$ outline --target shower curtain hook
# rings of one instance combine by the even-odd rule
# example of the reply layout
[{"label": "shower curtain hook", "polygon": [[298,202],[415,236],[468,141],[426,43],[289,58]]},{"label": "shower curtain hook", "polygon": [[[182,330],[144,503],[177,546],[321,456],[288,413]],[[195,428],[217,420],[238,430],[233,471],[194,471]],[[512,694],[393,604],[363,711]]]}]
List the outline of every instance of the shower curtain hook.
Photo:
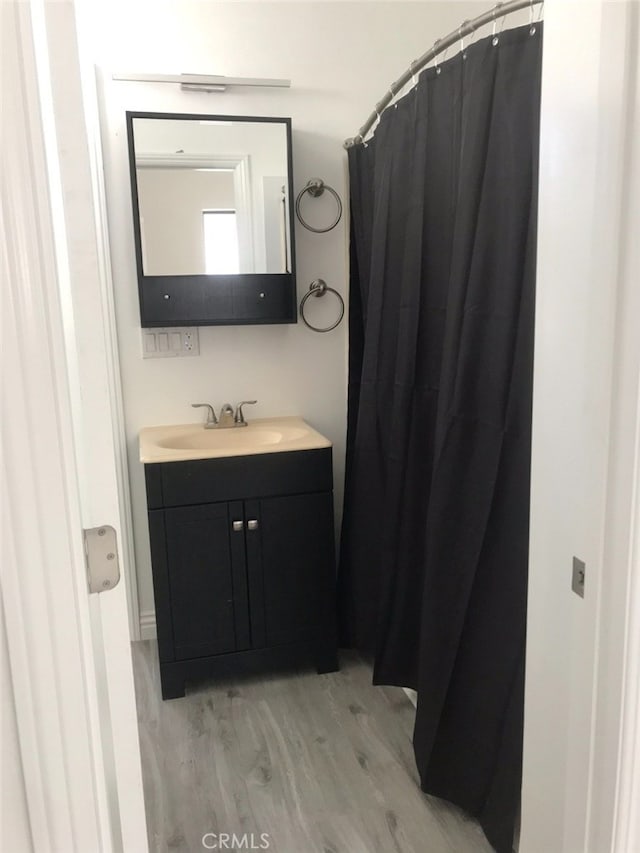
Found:
[{"label": "shower curtain hook", "polygon": [[[477,29],[473,29],[471,33],[471,35],[469,43],[467,47],[467,52],[474,42],[477,36]],[[468,20],[464,22],[465,24],[470,23]]]},{"label": "shower curtain hook", "polygon": [[534,21],[534,0],[530,0],[530,26],[529,33],[531,36],[534,35],[537,29],[536,24],[541,21],[543,7],[544,3],[542,1],[539,5],[539,9],[537,21]]},{"label": "shower curtain hook", "polygon": [[[499,42],[499,37],[496,33],[496,17],[498,12],[501,8],[503,6],[503,2],[499,2],[493,7],[492,14],[493,21],[492,30],[492,45],[497,46]],[[503,25],[504,23],[504,17],[503,19]]]},{"label": "shower curtain hook", "polygon": [[468,19],[463,21],[458,30],[460,37],[461,51],[463,60],[467,58],[467,55],[465,51],[464,42],[464,36],[462,36],[462,29],[470,23]]},{"label": "shower curtain hook", "polygon": [[416,64],[417,60],[412,60],[410,64],[410,69],[412,76],[412,87],[415,87],[417,83],[414,67]]},{"label": "shower curtain hook", "polygon": [[433,50],[437,52],[434,55],[434,59],[436,74],[438,75],[442,72],[439,64],[437,48],[442,39],[436,39],[433,46]]},{"label": "shower curtain hook", "polygon": [[[390,84],[389,88],[390,102],[396,97],[400,89],[396,90],[394,89],[395,85],[395,81]],[[398,109],[398,103],[396,100],[393,104],[394,109]]]}]

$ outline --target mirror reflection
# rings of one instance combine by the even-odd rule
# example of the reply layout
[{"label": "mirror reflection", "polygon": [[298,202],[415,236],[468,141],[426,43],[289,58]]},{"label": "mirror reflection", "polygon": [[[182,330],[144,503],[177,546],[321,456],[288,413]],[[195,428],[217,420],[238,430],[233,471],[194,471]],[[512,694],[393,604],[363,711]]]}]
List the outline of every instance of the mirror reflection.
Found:
[{"label": "mirror reflection", "polygon": [[255,273],[286,273],[292,270],[290,220],[288,123],[278,119],[246,119],[225,116],[151,117],[133,117],[133,137],[139,218],[139,234],[142,271],[145,276],[224,275]]}]

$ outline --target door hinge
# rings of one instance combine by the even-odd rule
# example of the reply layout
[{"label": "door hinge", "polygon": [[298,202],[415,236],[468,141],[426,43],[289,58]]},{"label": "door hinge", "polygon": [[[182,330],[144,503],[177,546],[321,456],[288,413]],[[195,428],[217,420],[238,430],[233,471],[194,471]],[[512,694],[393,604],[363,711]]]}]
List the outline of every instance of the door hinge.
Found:
[{"label": "door hinge", "polygon": [[114,528],[108,525],[104,525],[99,527],[83,530],[84,545],[89,591],[93,593],[101,593],[114,588],[120,580],[120,574],[116,532]]}]

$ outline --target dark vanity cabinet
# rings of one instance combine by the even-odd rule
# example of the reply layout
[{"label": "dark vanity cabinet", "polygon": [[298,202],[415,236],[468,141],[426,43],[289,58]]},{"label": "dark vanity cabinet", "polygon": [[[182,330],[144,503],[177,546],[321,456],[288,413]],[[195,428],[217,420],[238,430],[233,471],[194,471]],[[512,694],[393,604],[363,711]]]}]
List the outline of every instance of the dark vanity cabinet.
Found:
[{"label": "dark vanity cabinet", "polygon": [[314,663],[319,673],[337,670],[335,584],[331,448],[145,465],[157,629],[163,699],[183,696],[187,681],[287,664]]}]

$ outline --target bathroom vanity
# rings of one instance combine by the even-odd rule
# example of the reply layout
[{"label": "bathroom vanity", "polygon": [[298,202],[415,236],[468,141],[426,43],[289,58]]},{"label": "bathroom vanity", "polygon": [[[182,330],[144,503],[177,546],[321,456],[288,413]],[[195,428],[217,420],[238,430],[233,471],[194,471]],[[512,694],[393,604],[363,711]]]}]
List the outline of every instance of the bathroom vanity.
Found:
[{"label": "bathroom vanity", "polygon": [[140,455],[145,471],[162,694],[164,699],[184,696],[185,682],[282,665],[313,663],[320,673],[338,669],[335,594],[335,555],[332,486],[332,454],[330,442],[299,418],[258,419],[242,430],[205,430],[201,424],[148,428],[140,432]]}]

